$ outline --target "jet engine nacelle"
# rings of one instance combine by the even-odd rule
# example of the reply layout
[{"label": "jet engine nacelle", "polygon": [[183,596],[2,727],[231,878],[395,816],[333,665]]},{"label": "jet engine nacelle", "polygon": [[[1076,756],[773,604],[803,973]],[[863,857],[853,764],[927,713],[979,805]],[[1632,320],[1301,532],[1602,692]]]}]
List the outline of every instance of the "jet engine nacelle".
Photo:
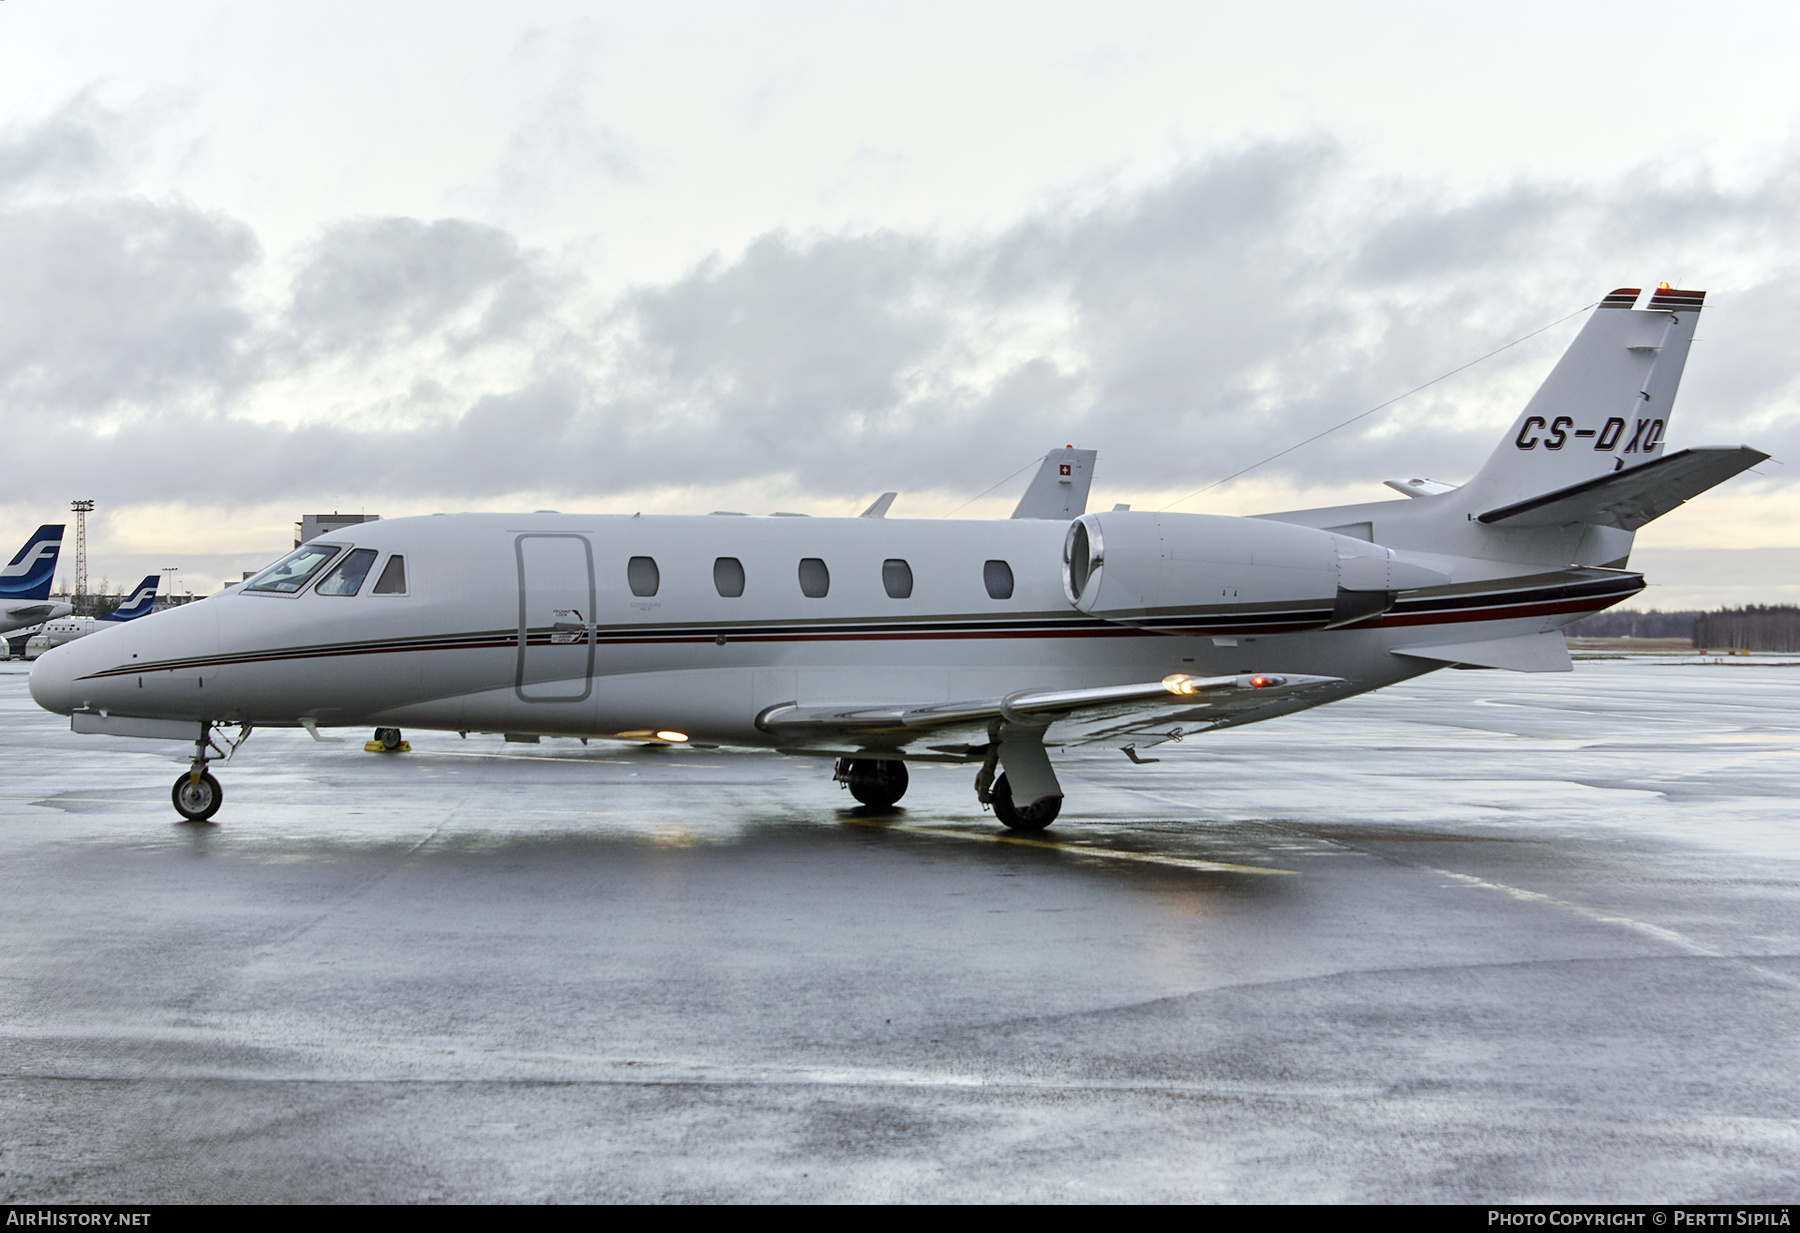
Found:
[{"label": "jet engine nacelle", "polygon": [[1386,547],[1314,528],[1256,518],[1123,511],[1085,515],[1071,523],[1065,542],[1063,576],[1066,598],[1081,611],[1124,624],[1182,615],[1204,609],[1276,605],[1321,611],[1321,625],[1343,625],[1384,612],[1399,592],[1449,583],[1447,574],[1400,559]]}]

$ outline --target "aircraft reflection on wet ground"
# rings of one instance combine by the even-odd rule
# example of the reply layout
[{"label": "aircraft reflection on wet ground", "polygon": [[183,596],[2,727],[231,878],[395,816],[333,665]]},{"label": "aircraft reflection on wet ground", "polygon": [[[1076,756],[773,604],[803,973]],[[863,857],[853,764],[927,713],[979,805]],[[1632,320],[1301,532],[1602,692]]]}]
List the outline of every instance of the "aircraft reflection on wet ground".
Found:
[{"label": "aircraft reflection on wet ground", "polygon": [[1045,837],[1019,838],[967,813],[964,769],[921,767],[902,812],[818,806],[830,766],[754,754],[411,735],[414,753],[392,757],[275,734],[234,761],[236,812],[224,827],[170,823],[164,781],[179,748],[75,736],[30,703],[21,674],[0,675],[0,745],[12,774],[0,804],[0,980],[8,1007],[0,1037],[0,1191],[12,1201],[676,1199],[1782,1200],[1799,1172],[1799,879],[1790,812],[1800,777],[1797,672],[1768,660],[1712,666],[1624,659],[1586,663],[1562,680],[1448,672],[1318,712],[1192,741],[1149,767],[1106,754],[1069,760],[1083,809]]}]

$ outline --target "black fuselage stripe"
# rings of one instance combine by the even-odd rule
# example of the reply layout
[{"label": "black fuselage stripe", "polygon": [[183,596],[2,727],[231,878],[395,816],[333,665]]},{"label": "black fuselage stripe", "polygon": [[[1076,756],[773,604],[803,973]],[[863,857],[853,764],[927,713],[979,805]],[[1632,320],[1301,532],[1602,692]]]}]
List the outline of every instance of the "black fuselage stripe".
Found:
[{"label": "black fuselage stripe", "polygon": [[[1330,618],[1330,609],[1311,608],[1283,612],[1203,614],[1155,618],[1126,626],[1088,617],[1005,622],[991,620],[906,623],[691,627],[674,631],[664,626],[593,632],[593,646],[701,644],[723,637],[729,642],[929,641],[995,639],[1161,636],[1167,634],[1272,634],[1316,630]],[[1436,623],[1454,623],[1605,608],[1640,591],[1644,583],[1637,577],[1487,595],[1425,597],[1400,602],[1387,612],[1355,624],[1356,629]],[[119,666],[83,677],[87,679],[276,662],[420,651],[518,649],[517,629],[407,639],[303,646]],[[588,646],[587,636],[560,642],[554,630],[527,630],[527,647]]]}]

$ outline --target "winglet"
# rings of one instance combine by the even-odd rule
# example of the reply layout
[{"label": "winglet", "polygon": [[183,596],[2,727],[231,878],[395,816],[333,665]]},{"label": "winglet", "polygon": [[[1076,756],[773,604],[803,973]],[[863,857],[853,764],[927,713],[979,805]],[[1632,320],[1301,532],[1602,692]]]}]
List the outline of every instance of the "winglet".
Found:
[{"label": "winglet", "polygon": [[1073,520],[1085,512],[1097,450],[1077,450],[1071,446],[1046,454],[1038,472],[1011,515],[1013,519]]}]

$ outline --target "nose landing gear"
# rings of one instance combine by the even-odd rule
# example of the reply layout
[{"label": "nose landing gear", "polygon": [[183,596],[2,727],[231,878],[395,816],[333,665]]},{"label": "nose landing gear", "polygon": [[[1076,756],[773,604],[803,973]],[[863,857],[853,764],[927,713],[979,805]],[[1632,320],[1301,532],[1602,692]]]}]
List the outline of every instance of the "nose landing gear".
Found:
[{"label": "nose landing gear", "polygon": [[208,771],[182,773],[175,782],[171,794],[174,807],[185,820],[192,822],[208,821],[222,805],[222,787]]},{"label": "nose landing gear", "polygon": [[253,728],[249,723],[242,724],[236,741],[227,741],[226,749],[222,749],[211,739],[215,724],[202,721],[189,770],[178,777],[172,788],[171,797],[175,810],[188,822],[205,822],[212,818],[222,804],[222,787],[207,769],[207,763],[216,760],[228,760],[251,734]]}]

